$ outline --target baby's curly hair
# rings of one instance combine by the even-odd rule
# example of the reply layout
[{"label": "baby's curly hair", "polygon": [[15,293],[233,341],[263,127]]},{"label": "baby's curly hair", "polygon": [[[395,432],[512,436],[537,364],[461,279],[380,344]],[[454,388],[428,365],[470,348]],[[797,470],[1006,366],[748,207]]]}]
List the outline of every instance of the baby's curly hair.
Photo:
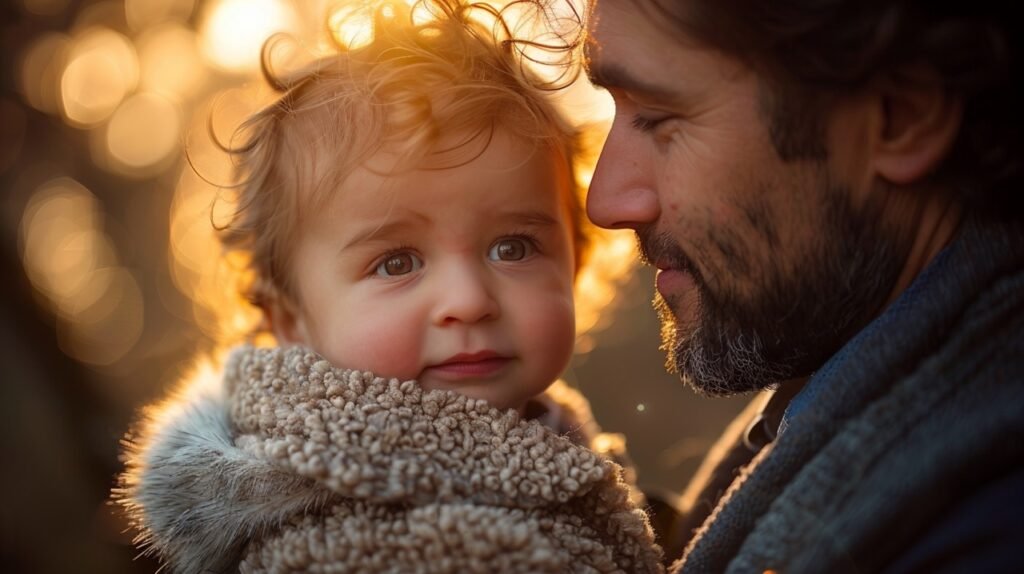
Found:
[{"label": "baby's curly hair", "polygon": [[[584,262],[590,242],[581,203],[583,191],[576,170],[582,139],[548,98],[576,78],[568,57],[577,44],[572,38],[546,43],[517,39],[505,11],[488,4],[455,0],[420,0],[412,6],[402,1],[367,2],[361,15],[373,18],[372,41],[354,49],[336,41],[337,52],[285,76],[272,72],[269,62],[274,40],[263,45],[263,76],[282,97],[244,122],[234,136],[241,144],[224,147],[234,160],[234,186],[229,188],[232,211],[226,222],[215,227],[224,251],[244,254],[245,266],[241,292],[250,303],[264,309],[279,298],[295,303],[296,291],[289,279],[288,253],[303,216],[334,192],[354,169],[379,152],[399,155],[401,168],[445,169],[467,163],[483,152],[497,128],[560,153],[569,165],[574,191],[566,199],[573,226],[573,239],[577,274]],[[531,51],[564,56],[544,59],[554,72],[552,80],[543,78],[528,66]],[[455,147],[446,145],[453,133],[461,139]]]}]

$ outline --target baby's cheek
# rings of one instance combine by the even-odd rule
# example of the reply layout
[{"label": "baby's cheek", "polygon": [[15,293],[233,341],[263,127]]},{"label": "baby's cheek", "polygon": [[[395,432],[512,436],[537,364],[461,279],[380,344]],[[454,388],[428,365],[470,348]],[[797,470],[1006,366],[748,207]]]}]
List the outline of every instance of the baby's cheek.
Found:
[{"label": "baby's cheek", "polygon": [[345,337],[341,337],[336,344],[332,345],[334,358],[328,357],[331,362],[340,367],[373,372],[376,376],[406,380],[416,378],[420,371],[421,337],[411,328],[395,328],[388,325],[370,325]]},{"label": "baby's cheek", "polygon": [[545,304],[536,306],[527,315],[527,320],[524,325],[524,335],[536,354],[540,356],[546,364],[546,370],[550,371],[554,377],[561,373],[571,357],[575,338],[575,318],[572,297],[556,297],[548,298]]}]

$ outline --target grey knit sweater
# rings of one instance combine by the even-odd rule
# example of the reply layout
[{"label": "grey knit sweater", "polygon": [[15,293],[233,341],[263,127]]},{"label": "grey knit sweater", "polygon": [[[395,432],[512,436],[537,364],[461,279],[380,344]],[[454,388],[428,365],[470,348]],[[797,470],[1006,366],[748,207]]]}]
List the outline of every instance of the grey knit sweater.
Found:
[{"label": "grey knit sweater", "polygon": [[[114,497],[125,506],[142,533],[137,543],[160,556],[173,572],[547,572],[660,572],[660,555],[645,515],[633,504],[620,466],[543,424],[451,392],[422,390],[414,381],[383,380],[368,373],[336,369],[307,349],[260,349],[245,346],[233,353],[220,384],[195,385],[147,417],[127,452],[128,469]],[[561,386],[553,393],[574,433],[592,424],[582,399]]]},{"label": "grey knit sweater", "polygon": [[893,562],[954,504],[1010,472],[1024,468],[1024,292],[1024,231],[1019,227],[969,221],[957,239],[917,278],[904,294],[816,373],[786,411],[778,437],[742,470],[690,544],[678,568],[682,573],[843,572],[875,572]]}]

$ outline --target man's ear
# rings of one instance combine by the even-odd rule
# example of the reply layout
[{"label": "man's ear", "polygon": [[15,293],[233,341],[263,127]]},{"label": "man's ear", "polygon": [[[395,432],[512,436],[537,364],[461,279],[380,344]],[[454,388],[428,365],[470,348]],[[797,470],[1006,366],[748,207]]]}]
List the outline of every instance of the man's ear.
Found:
[{"label": "man's ear", "polygon": [[938,168],[949,153],[960,131],[963,109],[962,99],[945,89],[936,75],[929,70],[913,69],[908,73],[887,78],[878,85],[878,111],[881,115],[873,159],[874,169],[879,176],[895,184],[904,185],[919,181]]},{"label": "man's ear", "polygon": [[263,311],[270,330],[280,346],[305,345],[309,344],[308,333],[303,317],[297,310],[295,305],[279,296],[273,298],[273,300],[263,305]]}]

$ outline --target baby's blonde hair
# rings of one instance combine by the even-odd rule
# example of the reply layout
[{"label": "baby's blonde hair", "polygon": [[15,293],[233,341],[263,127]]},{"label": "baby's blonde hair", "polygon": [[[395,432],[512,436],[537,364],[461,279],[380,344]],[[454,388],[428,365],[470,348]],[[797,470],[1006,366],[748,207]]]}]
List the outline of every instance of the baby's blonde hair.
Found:
[{"label": "baby's blonde hair", "polygon": [[[404,168],[447,168],[467,163],[484,151],[496,129],[555,150],[565,158],[573,181],[566,199],[572,220],[577,272],[583,263],[589,242],[581,207],[581,189],[573,166],[579,153],[577,133],[550,102],[547,94],[572,80],[563,74],[555,80],[543,80],[525,65],[524,46],[567,50],[571,45],[544,46],[516,40],[504,13],[487,4],[450,0],[420,0],[413,11],[405,1],[373,3],[373,41],[354,50],[338,44],[338,51],[286,77],[272,73],[268,64],[271,42],[264,47],[264,77],[284,96],[249,119],[239,129],[242,145],[227,149],[236,161],[233,211],[227,222],[216,230],[226,251],[246,254],[247,273],[241,289],[249,301],[262,308],[277,300],[296,302],[296,292],[289,280],[288,252],[304,210],[299,190],[315,205],[339,187],[352,171],[380,151],[398,155]],[[440,138],[454,135],[461,139],[453,147]]]}]

